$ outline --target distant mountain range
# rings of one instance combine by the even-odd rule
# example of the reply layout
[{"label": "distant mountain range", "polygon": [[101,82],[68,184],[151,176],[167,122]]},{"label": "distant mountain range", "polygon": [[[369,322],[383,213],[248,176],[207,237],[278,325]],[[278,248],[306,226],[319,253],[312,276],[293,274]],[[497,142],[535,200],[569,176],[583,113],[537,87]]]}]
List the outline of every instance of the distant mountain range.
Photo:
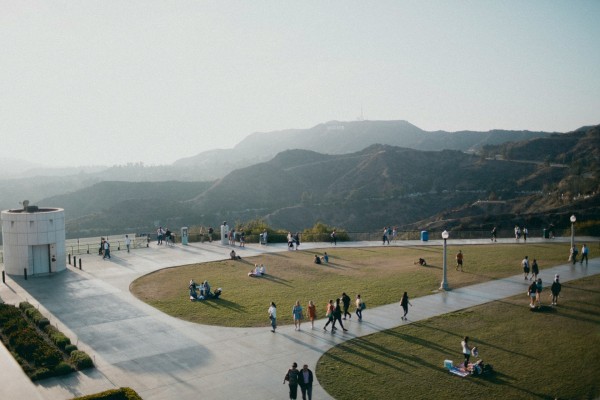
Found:
[{"label": "distant mountain range", "polygon": [[[275,228],[298,230],[311,226],[318,221],[352,230],[377,230],[386,225],[397,225],[412,229],[441,226],[482,226],[502,220],[527,219],[527,215],[541,214],[535,217],[538,224],[544,223],[579,196],[585,196],[587,216],[597,216],[600,168],[598,164],[600,149],[599,127],[583,128],[567,134],[499,131],[483,132],[425,132],[404,121],[362,121],[346,123],[332,122],[306,130],[292,130],[251,135],[232,150],[217,150],[179,161],[170,167],[146,167],[139,164],[112,168],[91,174],[81,173],[68,177],[45,177],[0,181],[0,197],[9,195],[14,201],[27,199],[38,205],[65,207],[68,235],[81,237],[126,232],[152,232],[156,223],[174,228],[199,224],[218,226],[222,220],[241,223],[254,219],[263,219]],[[219,172],[222,178],[193,182],[190,178]],[[311,147],[320,149],[289,149],[273,154],[285,146]],[[178,181],[167,179],[175,170],[180,176]],[[149,171],[155,179],[164,179],[157,183],[148,178]],[[35,195],[23,194],[23,187]],[[498,204],[487,200],[502,200]]]},{"label": "distant mountain range", "polygon": [[252,133],[232,149],[207,151],[192,157],[181,159],[173,163],[173,167],[199,167],[203,174],[207,174],[213,178],[222,177],[233,170],[269,160],[282,151],[293,149],[310,150],[326,154],[343,154],[357,152],[373,144],[381,144],[423,150],[437,151],[446,149],[467,152],[476,152],[484,146],[526,140],[548,136],[552,133],[542,132],[495,130],[484,132],[469,131],[451,132],[440,131],[427,132],[406,121],[399,121],[362,121],[346,122],[332,121],[307,129],[293,129],[262,133]]}]

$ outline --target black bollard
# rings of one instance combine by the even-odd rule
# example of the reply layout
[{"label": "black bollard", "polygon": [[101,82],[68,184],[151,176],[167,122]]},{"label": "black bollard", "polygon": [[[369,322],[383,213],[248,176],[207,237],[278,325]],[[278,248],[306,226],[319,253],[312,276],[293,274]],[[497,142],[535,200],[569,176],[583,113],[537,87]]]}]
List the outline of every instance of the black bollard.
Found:
[{"label": "black bollard", "polygon": [[71,265],[71,255],[69,252],[68,257],[68,264]]},{"label": "black bollard", "polygon": [[2,282],[5,283],[5,271],[2,271]]},{"label": "black bollard", "polygon": [[82,260],[80,256],[79,261],[79,268],[81,271],[82,267]]},{"label": "black bollard", "polygon": [[26,281],[28,277],[27,272],[27,268],[24,268],[24,277]]},{"label": "black bollard", "polygon": [[77,263],[77,259],[75,255],[73,257],[73,265],[76,269]]}]

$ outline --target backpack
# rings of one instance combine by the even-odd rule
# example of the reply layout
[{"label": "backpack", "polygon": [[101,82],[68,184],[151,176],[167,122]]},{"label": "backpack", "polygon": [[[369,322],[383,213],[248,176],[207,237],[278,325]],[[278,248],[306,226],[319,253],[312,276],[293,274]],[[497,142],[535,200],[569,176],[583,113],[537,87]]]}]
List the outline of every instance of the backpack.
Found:
[{"label": "backpack", "polygon": [[363,302],[361,302],[360,309],[362,310],[366,309],[366,304]]}]

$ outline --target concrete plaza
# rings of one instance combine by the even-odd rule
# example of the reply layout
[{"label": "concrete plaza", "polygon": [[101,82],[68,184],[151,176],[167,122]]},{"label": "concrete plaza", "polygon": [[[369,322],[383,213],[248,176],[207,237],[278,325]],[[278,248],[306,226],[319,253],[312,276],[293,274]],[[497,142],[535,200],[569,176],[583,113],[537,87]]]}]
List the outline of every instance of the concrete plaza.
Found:
[{"label": "concrete plaza", "polygon": [[[287,385],[282,385],[284,374],[294,360],[300,365],[307,363],[313,371],[320,356],[329,349],[343,341],[407,323],[401,320],[398,303],[366,310],[362,324],[352,319],[347,321],[349,332],[333,334],[321,330],[321,320],[312,331],[307,325],[299,332],[291,326],[280,326],[276,334],[271,333],[265,317],[265,328],[229,328],[194,324],[165,315],[134,297],[129,291],[129,285],[136,278],[166,267],[227,259],[231,247],[214,242],[170,247],[151,244],[149,248],[113,252],[110,261],[93,254],[81,256],[83,271],[69,266],[67,271],[53,275],[29,278],[8,277],[5,285],[0,285],[0,300],[14,304],[26,300],[35,305],[76,344],[94,358],[97,368],[61,377],[32,383],[4,347],[0,345],[0,399],[32,399],[61,400],[123,386],[131,387],[147,400],[190,398],[232,399],[237,398],[260,399],[287,399]],[[521,273],[515,276],[413,299],[409,323],[523,293],[528,285]],[[542,270],[540,275],[545,282],[551,282],[554,274],[559,273],[563,282],[600,273],[600,257],[590,260],[588,268],[566,264]],[[235,248],[244,257],[287,250],[285,244],[264,246],[248,245],[245,249]],[[431,245],[441,247],[441,239],[427,242],[413,241],[395,242],[397,246]],[[331,399],[320,386],[316,375],[312,393],[315,399]],[[346,246],[363,247],[381,245],[377,242],[338,243],[338,247]],[[453,240],[452,245],[489,243],[489,240]],[[578,238],[578,242],[593,243],[592,252],[598,248],[598,238]],[[303,243],[303,249],[328,247],[323,243]],[[182,282],[182,296],[187,296],[187,282]],[[265,316],[269,300],[265,298]],[[507,239],[499,242],[514,243]],[[529,239],[534,242],[544,239]]]}]

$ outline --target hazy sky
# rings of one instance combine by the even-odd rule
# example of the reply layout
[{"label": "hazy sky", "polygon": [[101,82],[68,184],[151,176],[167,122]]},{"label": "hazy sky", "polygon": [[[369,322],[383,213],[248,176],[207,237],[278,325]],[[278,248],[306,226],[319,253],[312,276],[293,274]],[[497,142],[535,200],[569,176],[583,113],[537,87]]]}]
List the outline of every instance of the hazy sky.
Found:
[{"label": "hazy sky", "polygon": [[331,120],[356,120],[362,113],[369,120],[406,120],[426,130],[463,130],[516,129],[566,131],[600,122],[600,1],[554,0],[532,1],[401,1],[304,1],[176,1],[78,0],[60,1],[0,0],[0,157],[10,157],[54,165],[120,164],[141,161],[150,164],[163,164],[210,149],[232,147],[250,133],[291,128],[306,128]]}]

